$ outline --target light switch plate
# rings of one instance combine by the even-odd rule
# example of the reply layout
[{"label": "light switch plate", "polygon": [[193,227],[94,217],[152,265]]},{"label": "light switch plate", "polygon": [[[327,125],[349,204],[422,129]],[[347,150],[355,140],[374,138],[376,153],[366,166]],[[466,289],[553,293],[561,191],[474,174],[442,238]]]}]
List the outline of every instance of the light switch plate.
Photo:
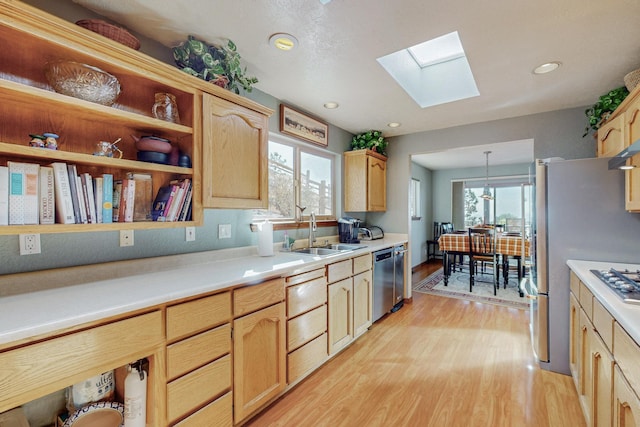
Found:
[{"label": "light switch plate", "polygon": [[195,241],[195,227],[186,227],[185,230],[185,239],[187,242],[194,241]]},{"label": "light switch plate", "polygon": [[218,238],[221,239],[226,239],[231,238],[231,224],[221,224],[219,225],[219,229]]}]

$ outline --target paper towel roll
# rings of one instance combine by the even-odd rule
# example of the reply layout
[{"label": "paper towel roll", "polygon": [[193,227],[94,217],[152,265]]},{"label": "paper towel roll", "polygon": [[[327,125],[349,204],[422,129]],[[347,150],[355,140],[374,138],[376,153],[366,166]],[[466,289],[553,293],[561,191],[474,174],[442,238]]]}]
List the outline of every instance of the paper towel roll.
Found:
[{"label": "paper towel roll", "polygon": [[258,254],[261,256],[274,256],[273,243],[273,224],[267,220],[263,223],[257,225],[258,227]]}]

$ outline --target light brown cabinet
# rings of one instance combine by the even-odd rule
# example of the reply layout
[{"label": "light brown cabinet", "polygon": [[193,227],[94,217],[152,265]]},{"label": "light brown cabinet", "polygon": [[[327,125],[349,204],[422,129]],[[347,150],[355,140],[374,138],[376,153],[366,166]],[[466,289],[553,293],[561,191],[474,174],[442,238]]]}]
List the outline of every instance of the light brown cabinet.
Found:
[{"label": "light brown cabinet", "polygon": [[162,390],[165,382],[164,366],[164,337],[161,311],[153,311],[148,313],[103,324],[75,332],[50,337],[34,343],[0,351],[0,366],[10,367],[0,374],[0,413],[6,411],[104,372],[121,367],[144,357],[149,358],[147,421],[150,425],[166,425],[165,411],[165,394]]},{"label": "light brown cabinet", "polygon": [[268,204],[268,120],[271,110],[256,105],[254,110],[205,93],[203,99],[203,206],[211,208],[266,208]]},{"label": "light brown cabinet", "polygon": [[386,211],[386,180],[387,158],[375,152],[368,150],[357,150],[344,153],[344,174],[345,178],[344,189],[344,210],[348,212],[382,211]]},{"label": "light brown cabinet", "polygon": [[234,338],[233,336],[233,365],[234,423],[240,423],[281,393],[286,388],[286,321],[284,297],[284,280],[274,279],[262,284],[244,287],[233,292],[233,307],[234,317],[241,315],[233,320]]},{"label": "light brown cabinet", "polygon": [[304,377],[327,360],[327,284],[324,267],[314,270],[286,277],[287,333],[287,383],[292,384]]},{"label": "light brown cabinet", "polygon": [[[575,273],[571,272],[570,315],[571,324],[570,335],[570,366],[588,427],[617,426],[637,426],[640,419],[640,401],[637,396],[637,392],[640,388],[640,369],[637,362],[640,358],[640,348],[599,301],[577,277]],[[579,326],[575,326],[576,312]]]},{"label": "light brown cabinet", "polygon": [[231,388],[232,383],[231,333],[231,291],[217,294],[166,307],[166,332],[168,345],[166,351],[167,387],[167,421],[172,425],[197,426],[200,417],[214,415],[218,426],[232,426]]},{"label": "light brown cabinet", "polygon": [[[598,130],[597,157],[613,157],[622,150],[640,139],[640,85],[634,89],[613,113],[607,121],[602,124]],[[626,161],[636,168],[625,171],[625,209],[630,212],[640,212],[640,155],[635,155]]]},{"label": "light brown cabinet", "polygon": [[617,365],[614,370],[613,406],[613,427],[637,427],[640,423],[640,401],[633,389],[629,384],[619,367]]},{"label": "light brown cabinet", "polygon": [[333,355],[345,347],[357,337],[363,334],[371,326],[373,314],[372,309],[373,286],[371,269],[372,263],[371,253],[327,265],[328,285],[327,289],[328,299],[328,354]]},{"label": "light brown cabinet", "polygon": [[[76,165],[79,173],[89,172],[94,178],[109,172],[116,179],[125,178],[128,171],[152,174],[154,195],[162,185],[167,185],[172,179],[187,178],[197,181],[200,170],[200,123],[197,119],[201,113],[197,88],[184,83],[184,74],[177,69],[76,25],[16,1],[3,1],[0,5],[0,42],[3,46],[3,60],[0,66],[0,114],[4,120],[0,131],[0,155],[3,165],[9,160],[38,164],[44,166],[54,162],[62,162]],[[122,90],[115,104],[107,106],[56,93],[47,81],[43,68],[46,62],[54,60],[69,60],[97,67],[113,75],[119,80]],[[182,227],[186,225],[202,225],[201,194],[194,191],[192,206],[193,222],[153,222],[33,225],[13,225],[0,228],[0,234],[79,232],[107,230]],[[154,135],[168,139],[192,160],[193,167],[183,167],[137,161],[137,150],[131,136]],[[167,92],[175,95],[181,120],[179,124],[153,118],[152,111],[156,92]],[[30,134],[38,134],[52,132],[59,135],[57,150],[29,147]],[[119,138],[118,148],[123,152],[122,158],[94,156],[98,141],[114,141]]]}]

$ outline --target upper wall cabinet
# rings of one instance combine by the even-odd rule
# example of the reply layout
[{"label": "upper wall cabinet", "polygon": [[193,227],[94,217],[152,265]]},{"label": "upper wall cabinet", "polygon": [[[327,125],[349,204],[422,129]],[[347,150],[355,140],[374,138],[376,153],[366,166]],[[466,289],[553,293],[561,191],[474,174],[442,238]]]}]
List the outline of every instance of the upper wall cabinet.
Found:
[{"label": "upper wall cabinet", "polygon": [[381,211],[386,211],[386,157],[370,150],[355,150],[344,153],[344,168],[345,173],[344,194],[345,211],[350,212]]},{"label": "upper wall cabinet", "polygon": [[[191,178],[195,189],[199,189],[201,118],[200,92],[181,71],[86,29],[19,2],[2,0],[0,4],[0,44],[2,48],[0,67],[0,165],[4,166],[10,161],[36,164],[43,166],[56,162],[76,165],[78,172],[98,177],[105,173],[113,175],[114,180],[125,178],[129,172],[151,174],[154,192],[174,179]],[[113,105],[104,105],[55,92],[45,75],[45,64],[58,60],[75,62],[98,68],[116,77],[121,87],[121,93]],[[193,191],[192,222],[160,222],[148,221],[125,223],[14,225],[0,227],[0,234],[78,232],[107,230],[178,227],[202,224],[201,193]],[[193,168],[138,161],[138,151],[132,135],[136,137],[151,135],[170,140],[172,146],[190,157]],[[179,123],[157,119],[151,112],[158,92],[169,93],[175,96],[180,118]],[[40,134],[50,132],[59,135],[57,150],[30,147],[30,134]],[[93,155],[100,141],[112,142],[121,139],[117,146],[122,152],[122,158]]]},{"label": "upper wall cabinet", "polygon": [[273,112],[256,104],[251,108],[207,94],[203,94],[203,203],[206,208],[266,208],[268,204],[268,118]]},{"label": "upper wall cabinet", "polygon": [[[640,139],[640,85],[638,85],[627,97],[610,117],[598,130],[598,136],[597,157],[610,157],[614,156],[627,147]],[[629,158],[628,163],[636,168],[625,171],[625,209],[630,212],[640,212],[640,154]]]}]

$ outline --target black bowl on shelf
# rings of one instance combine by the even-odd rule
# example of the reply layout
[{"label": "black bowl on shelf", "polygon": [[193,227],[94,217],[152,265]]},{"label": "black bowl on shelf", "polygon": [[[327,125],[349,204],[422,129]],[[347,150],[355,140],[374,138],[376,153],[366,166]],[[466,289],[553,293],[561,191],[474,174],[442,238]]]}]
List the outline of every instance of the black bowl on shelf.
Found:
[{"label": "black bowl on shelf", "polygon": [[137,151],[137,160],[147,162],[159,164],[164,164],[166,165],[170,163],[169,154],[165,153],[150,151]]}]

